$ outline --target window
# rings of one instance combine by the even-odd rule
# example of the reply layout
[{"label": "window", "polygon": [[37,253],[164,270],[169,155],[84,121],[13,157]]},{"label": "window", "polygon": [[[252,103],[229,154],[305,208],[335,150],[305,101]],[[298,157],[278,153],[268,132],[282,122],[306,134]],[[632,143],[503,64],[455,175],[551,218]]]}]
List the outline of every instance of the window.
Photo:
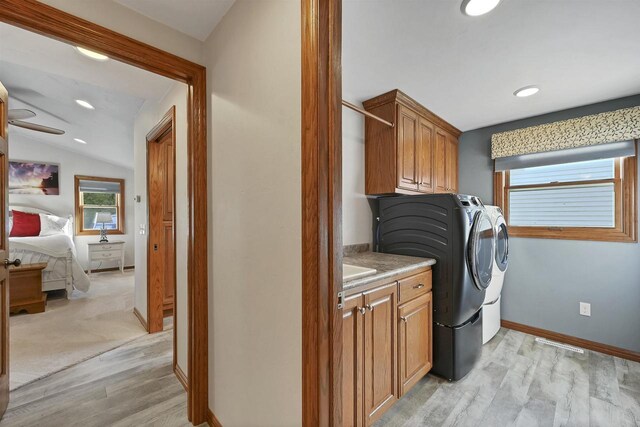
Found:
[{"label": "window", "polygon": [[495,173],[495,201],[504,211],[511,236],[584,240],[621,241],[637,241],[636,190],[637,177],[636,156],[632,157],[601,159],[523,168]]},{"label": "window", "polygon": [[82,176],[75,176],[75,189],[76,235],[98,235],[103,226],[109,234],[124,234],[124,179]]}]

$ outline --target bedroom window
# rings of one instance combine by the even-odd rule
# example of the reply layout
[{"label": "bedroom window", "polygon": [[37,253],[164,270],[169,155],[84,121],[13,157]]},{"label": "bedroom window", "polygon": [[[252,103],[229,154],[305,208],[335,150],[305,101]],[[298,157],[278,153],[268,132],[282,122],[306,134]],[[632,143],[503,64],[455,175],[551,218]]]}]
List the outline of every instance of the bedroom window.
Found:
[{"label": "bedroom window", "polygon": [[636,241],[637,225],[636,209],[637,179],[636,156],[619,158],[608,158],[512,169],[495,173],[495,202],[504,210],[510,236],[580,240],[617,241]]},{"label": "bedroom window", "polygon": [[[124,179],[84,176],[75,175],[75,189],[76,235],[98,235],[102,227],[106,229],[108,234],[124,234]],[[106,216],[100,214],[107,214],[111,221],[101,222]]]}]

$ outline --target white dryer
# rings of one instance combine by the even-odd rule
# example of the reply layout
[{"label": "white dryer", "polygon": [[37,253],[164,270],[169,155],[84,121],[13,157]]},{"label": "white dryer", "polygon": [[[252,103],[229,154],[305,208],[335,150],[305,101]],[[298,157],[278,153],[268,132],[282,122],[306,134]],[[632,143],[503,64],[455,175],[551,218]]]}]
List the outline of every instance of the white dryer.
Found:
[{"label": "white dryer", "polygon": [[485,206],[487,212],[494,228],[495,244],[495,252],[494,263],[491,282],[486,290],[484,303],[482,309],[483,313],[483,344],[487,343],[490,339],[494,337],[500,328],[501,314],[501,293],[503,286],[505,273],[508,266],[509,247],[507,226],[501,209],[496,206]]}]

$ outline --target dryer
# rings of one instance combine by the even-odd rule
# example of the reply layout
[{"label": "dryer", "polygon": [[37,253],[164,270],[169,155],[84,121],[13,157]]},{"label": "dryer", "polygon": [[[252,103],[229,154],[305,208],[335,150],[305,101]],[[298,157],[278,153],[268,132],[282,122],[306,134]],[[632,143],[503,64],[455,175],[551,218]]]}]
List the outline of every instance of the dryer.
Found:
[{"label": "dryer", "polygon": [[507,225],[501,209],[497,206],[485,206],[494,229],[495,243],[495,250],[494,265],[491,282],[486,290],[484,303],[482,308],[483,322],[483,345],[493,338],[500,329],[501,315],[501,292],[503,287],[505,275],[508,266],[509,246]]},{"label": "dryer", "polygon": [[469,372],[479,357],[482,344],[482,307],[485,297],[485,291],[492,279],[495,240],[493,226],[479,197],[454,194],[435,194],[433,195],[395,196],[378,199],[378,221],[375,241],[379,252],[433,258],[437,260],[433,268],[433,373],[451,380],[458,380]]}]

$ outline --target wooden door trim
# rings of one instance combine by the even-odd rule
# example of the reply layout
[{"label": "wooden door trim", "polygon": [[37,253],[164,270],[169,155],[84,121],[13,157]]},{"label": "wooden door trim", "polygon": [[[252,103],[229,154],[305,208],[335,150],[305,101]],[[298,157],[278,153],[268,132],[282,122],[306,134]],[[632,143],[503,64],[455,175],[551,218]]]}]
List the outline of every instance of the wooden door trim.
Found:
[{"label": "wooden door trim", "polygon": [[206,68],[190,61],[34,0],[0,0],[0,21],[65,42],[84,47],[107,55],[112,58],[163,76],[185,83],[189,86],[187,104],[188,137],[188,172],[189,228],[187,257],[188,273],[188,416],[190,421],[196,425],[207,421],[208,403],[208,235],[206,229],[208,224],[207,205],[207,117]]},{"label": "wooden door trim", "polygon": [[342,314],[337,305],[337,294],[342,288],[342,248],[341,211],[342,161],[341,121],[342,105],[341,58],[342,0],[302,0],[302,65],[301,69],[302,85],[301,113],[302,125],[301,177],[302,223],[302,426],[342,426]]},{"label": "wooden door trim", "polygon": [[[176,300],[177,288],[176,249],[176,229],[175,212],[176,200],[175,196],[176,180],[175,156],[176,148],[176,108],[175,105],[169,109],[158,123],[150,130],[146,136],[146,156],[147,204],[151,199],[149,181],[150,176],[149,157],[149,144],[155,143],[170,130],[173,149],[173,169],[174,171],[172,184],[174,189],[173,206],[173,215],[172,219],[173,225],[173,242],[174,284],[173,325],[174,331],[177,330],[177,313]],[[152,290],[152,284],[149,279],[151,276],[151,269],[149,257],[151,241],[148,239],[146,248],[147,252],[147,324],[149,333],[159,332],[163,330],[164,314],[163,300],[160,296],[160,313],[155,313],[152,316],[152,310],[158,305],[157,296],[157,290]],[[185,380],[186,376],[182,370],[178,370],[177,359],[177,338],[175,332],[173,335],[173,346],[172,365],[173,371],[183,384],[187,392],[189,387]],[[147,224],[149,224],[148,236],[151,235],[149,215],[150,210],[147,208]]]},{"label": "wooden door trim", "polygon": [[[10,357],[9,348],[9,314],[10,310],[9,291],[9,268],[3,265],[3,270],[0,279],[4,279],[4,288],[0,287],[0,360],[0,418],[5,412],[9,402],[10,372],[9,357]],[[2,244],[2,251],[5,257],[9,258],[8,241],[8,234],[6,231],[6,223],[8,216],[8,159],[9,155],[8,150],[8,93],[0,81],[0,152],[4,153],[5,160],[0,163],[0,172],[4,181],[3,187],[0,191],[0,201],[4,215],[0,219],[0,240]],[[3,257],[0,257],[0,262],[4,262]]]}]

